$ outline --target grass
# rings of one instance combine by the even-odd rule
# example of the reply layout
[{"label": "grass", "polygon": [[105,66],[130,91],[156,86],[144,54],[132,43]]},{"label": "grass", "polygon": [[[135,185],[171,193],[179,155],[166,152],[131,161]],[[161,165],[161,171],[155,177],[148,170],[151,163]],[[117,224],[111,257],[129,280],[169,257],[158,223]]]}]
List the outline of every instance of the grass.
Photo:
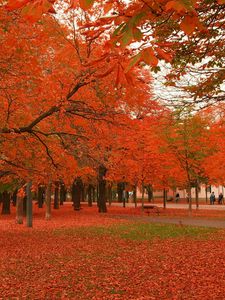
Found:
[{"label": "grass", "polygon": [[114,225],[107,227],[86,227],[74,228],[58,229],[54,230],[53,235],[80,236],[88,237],[105,236],[111,236],[117,238],[127,239],[135,241],[141,241],[152,240],[156,238],[162,239],[177,238],[187,237],[188,238],[202,238],[206,239],[210,234],[218,232],[218,229],[201,227],[183,226],[176,225],[170,224],[162,224],[140,223],[132,223],[130,224]]}]

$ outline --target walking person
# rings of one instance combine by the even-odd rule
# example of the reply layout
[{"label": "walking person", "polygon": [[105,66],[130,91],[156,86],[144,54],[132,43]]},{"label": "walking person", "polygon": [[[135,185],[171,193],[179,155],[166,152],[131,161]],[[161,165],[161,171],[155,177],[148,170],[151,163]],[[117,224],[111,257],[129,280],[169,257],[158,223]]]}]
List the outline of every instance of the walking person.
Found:
[{"label": "walking person", "polygon": [[218,204],[222,204],[223,202],[223,195],[224,194],[220,193],[218,199]]},{"label": "walking person", "polygon": [[214,205],[215,199],[215,195],[213,191],[210,196],[210,205]]},{"label": "walking person", "polygon": [[180,197],[179,193],[176,193],[175,202],[178,203],[178,202],[180,198]]}]

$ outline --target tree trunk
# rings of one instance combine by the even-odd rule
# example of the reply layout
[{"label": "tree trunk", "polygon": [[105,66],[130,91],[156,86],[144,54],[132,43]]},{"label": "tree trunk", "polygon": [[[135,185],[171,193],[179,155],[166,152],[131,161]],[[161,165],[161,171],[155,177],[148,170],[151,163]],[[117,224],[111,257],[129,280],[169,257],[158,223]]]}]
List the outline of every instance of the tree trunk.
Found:
[{"label": "tree trunk", "polygon": [[80,205],[82,194],[82,182],[80,178],[77,178],[74,182],[72,186],[72,198],[74,209],[75,210],[79,211],[81,207]]},{"label": "tree trunk", "polygon": [[18,190],[17,189],[13,192],[12,199],[13,205],[15,208],[17,199],[17,194]]},{"label": "tree trunk", "polygon": [[99,202],[99,186],[97,182],[96,190],[96,194],[97,206]]},{"label": "tree trunk", "polygon": [[66,200],[66,192],[67,194],[65,186],[63,183],[61,183],[60,188],[60,205],[64,205],[63,204]]},{"label": "tree trunk", "polygon": [[125,209],[126,205],[126,193],[124,189],[122,194],[123,196],[123,206]]},{"label": "tree trunk", "polygon": [[148,202],[152,202],[153,196],[153,190],[151,185],[147,185],[146,189],[147,189],[148,198]]},{"label": "tree trunk", "polygon": [[81,188],[81,201],[84,202],[85,202],[85,185],[82,181]]},{"label": "tree trunk", "polygon": [[31,189],[32,183],[30,182],[28,182],[26,188],[27,205],[26,210],[27,214],[26,212],[26,219],[27,217],[26,221],[27,227],[32,227],[33,223],[32,220],[33,222],[32,206],[32,196]]},{"label": "tree trunk", "polygon": [[163,192],[163,208],[166,209],[167,197],[167,191],[164,187]]},{"label": "tree trunk", "polygon": [[93,185],[93,202],[96,202],[96,189]]},{"label": "tree trunk", "polygon": [[142,184],[142,210],[144,210],[144,193],[145,191],[144,184]]},{"label": "tree trunk", "polygon": [[5,215],[10,214],[10,193],[6,191],[4,191],[2,195],[2,214]]},{"label": "tree trunk", "polygon": [[196,202],[196,209],[199,209],[199,196],[198,187],[199,189],[198,185],[198,183],[195,188]]},{"label": "tree trunk", "polygon": [[191,183],[189,180],[188,184],[187,193],[188,191],[188,196],[189,210],[189,215],[192,215],[192,204],[191,189]]},{"label": "tree trunk", "polygon": [[17,195],[16,208],[16,223],[19,224],[23,224],[23,198],[18,196]]},{"label": "tree trunk", "polygon": [[47,186],[46,193],[46,209],[45,218],[46,220],[50,220],[51,218],[51,191],[52,185],[50,181]]},{"label": "tree trunk", "polygon": [[136,184],[133,188],[133,199],[135,206],[136,209],[137,207],[137,189]]},{"label": "tree trunk", "polygon": [[208,197],[207,188],[207,184],[205,189],[206,201],[206,205],[208,202]]},{"label": "tree trunk", "polygon": [[59,209],[59,187],[58,183],[55,184],[54,197],[54,209]]},{"label": "tree trunk", "polygon": [[129,201],[129,191],[126,191],[125,194],[127,204]]},{"label": "tree trunk", "polygon": [[38,200],[37,198],[38,202],[38,208],[43,208],[44,197],[44,193],[45,189],[43,186],[38,186]]},{"label": "tree trunk", "polygon": [[100,165],[99,167],[98,182],[99,195],[98,204],[98,211],[101,213],[105,213],[107,212],[106,201],[106,180],[104,178],[106,174],[106,170],[107,171],[104,165]]},{"label": "tree trunk", "polygon": [[92,185],[89,184],[87,190],[88,202],[88,206],[91,207],[92,207],[92,199],[93,201],[92,197],[93,193],[91,192],[93,192],[93,188]]},{"label": "tree trunk", "polygon": [[123,202],[123,194],[124,184],[120,182],[120,183],[117,184],[117,188],[118,198],[118,202]]},{"label": "tree trunk", "polygon": [[26,217],[27,211],[27,198],[26,194],[23,198],[23,216]]},{"label": "tree trunk", "polygon": [[112,186],[110,183],[108,186],[108,198],[109,206],[111,206],[112,200]]}]

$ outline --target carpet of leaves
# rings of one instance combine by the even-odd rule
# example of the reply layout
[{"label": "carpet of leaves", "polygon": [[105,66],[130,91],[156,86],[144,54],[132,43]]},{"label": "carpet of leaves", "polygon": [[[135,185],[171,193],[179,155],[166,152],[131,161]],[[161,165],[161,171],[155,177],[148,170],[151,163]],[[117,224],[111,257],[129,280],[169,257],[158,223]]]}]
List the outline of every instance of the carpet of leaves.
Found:
[{"label": "carpet of leaves", "polygon": [[[225,262],[224,258],[225,240],[225,230],[213,230],[206,234],[200,230],[200,235],[181,234],[186,228],[172,225],[171,229],[175,234],[178,230],[180,235],[162,237],[155,235],[150,238],[147,234],[145,239],[131,238],[130,231],[139,224],[112,218],[111,214],[124,212],[123,208],[113,208],[109,214],[98,214],[96,207],[90,208],[85,207],[79,212],[74,211],[68,205],[53,212],[53,217],[51,221],[44,221],[44,210],[34,209],[34,228],[26,228],[25,224],[16,226],[14,219],[15,211],[9,216],[0,216],[0,299],[97,299],[129,299],[133,300],[170,299],[224,299],[225,291]],[[127,213],[134,214],[134,209],[126,209]],[[159,229],[164,225],[157,225]]]}]

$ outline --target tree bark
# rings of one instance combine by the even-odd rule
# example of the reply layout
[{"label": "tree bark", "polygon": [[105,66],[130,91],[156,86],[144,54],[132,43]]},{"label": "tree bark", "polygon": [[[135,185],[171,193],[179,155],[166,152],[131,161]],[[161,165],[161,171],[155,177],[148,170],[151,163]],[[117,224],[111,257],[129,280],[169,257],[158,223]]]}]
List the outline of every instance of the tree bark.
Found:
[{"label": "tree bark", "polygon": [[86,195],[85,194],[85,185],[82,181],[81,188],[81,201],[84,202],[85,202]]},{"label": "tree bark", "polygon": [[67,194],[65,186],[63,183],[61,183],[60,188],[60,205],[64,205],[63,204],[66,200],[66,192]]},{"label": "tree bark", "polygon": [[96,190],[96,194],[97,206],[99,202],[99,186],[97,182]]},{"label": "tree bark", "polygon": [[46,193],[46,209],[45,218],[46,220],[50,220],[51,218],[51,193],[52,185],[50,181],[47,186]]},{"label": "tree bark", "polygon": [[13,205],[15,208],[17,199],[17,194],[18,190],[17,189],[13,192],[12,199]]},{"label": "tree bark", "polygon": [[96,202],[96,189],[93,185],[93,192],[92,190],[93,194],[93,202]]},{"label": "tree bark", "polygon": [[125,209],[126,205],[126,193],[124,188],[122,195],[123,201],[123,206]]},{"label": "tree bark", "polygon": [[38,202],[38,208],[43,208],[44,196],[44,192],[45,188],[42,186],[38,186],[38,200],[37,198]]},{"label": "tree bark", "polygon": [[189,209],[189,215],[192,215],[192,204],[191,189],[191,183],[192,182],[188,181],[188,188],[187,186],[188,195]]},{"label": "tree bark", "polygon": [[23,216],[26,217],[27,211],[27,198],[26,194],[23,198]]},{"label": "tree bark", "polygon": [[16,208],[16,223],[19,224],[23,224],[23,198],[18,196],[17,195]]},{"label": "tree bark", "polygon": [[59,187],[58,183],[55,184],[54,197],[54,209],[59,209]]},{"label": "tree bark", "polygon": [[112,187],[111,182],[108,186],[108,191],[107,195],[108,193],[108,198],[109,206],[111,206],[112,200]]},{"label": "tree bark", "polygon": [[166,209],[167,197],[167,191],[164,187],[163,192],[163,208]]},{"label": "tree bark", "polygon": [[27,211],[26,216],[27,219],[26,220],[27,222],[26,223],[27,227],[32,227],[33,223],[33,219],[32,206],[32,196],[31,189],[32,183],[30,182],[28,182],[26,188],[27,205],[26,210]]},{"label": "tree bark", "polygon": [[199,187],[197,182],[195,189],[196,203],[196,209],[199,209],[199,194],[198,189]]},{"label": "tree bark", "polygon": [[93,188],[91,184],[89,184],[87,190],[88,202],[88,206],[91,207],[92,207],[92,203],[93,199],[92,197],[93,193],[92,194]]},{"label": "tree bark", "polygon": [[144,184],[142,184],[142,210],[144,210],[144,190],[145,192]]},{"label": "tree bark", "polygon": [[206,185],[205,189],[206,201],[206,205],[208,202],[208,196],[207,189],[207,185]]},{"label": "tree bark", "polygon": [[137,207],[137,189],[136,184],[133,188],[133,199],[135,206],[136,209]]},{"label": "tree bark", "polygon": [[106,201],[106,180],[104,178],[106,174],[106,170],[107,171],[104,165],[100,165],[99,167],[98,174],[98,186],[99,192],[98,207],[98,211],[101,213],[105,213],[107,212]]},{"label": "tree bark", "polygon": [[129,201],[129,191],[126,191],[125,194],[127,204]]},{"label": "tree bark", "polygon": [[118,198],[118,202],[123,202],[123,194],[124,184],[120,182],[120,183],[117,184],[117,188]]},{"label": "tree bark", "polygon": [[77,178],[74,182],[72,186],[72,198],[74,209],[75,210],[80,210],[81,206],[80,205],[82,194],[82,182],[80,178]]},{"label": "tree bark", "polygon": [[2,214],[5,215],[10,214],[10,193],[6,191],[5,190],[2,194]]},{"label": "tree bark", "polygon": [[151,184],[147,185],[146,189],[147,189],[148,198],[148,202],[152,202],[153,196],[153,190],[151,185],[149,185]]}]

